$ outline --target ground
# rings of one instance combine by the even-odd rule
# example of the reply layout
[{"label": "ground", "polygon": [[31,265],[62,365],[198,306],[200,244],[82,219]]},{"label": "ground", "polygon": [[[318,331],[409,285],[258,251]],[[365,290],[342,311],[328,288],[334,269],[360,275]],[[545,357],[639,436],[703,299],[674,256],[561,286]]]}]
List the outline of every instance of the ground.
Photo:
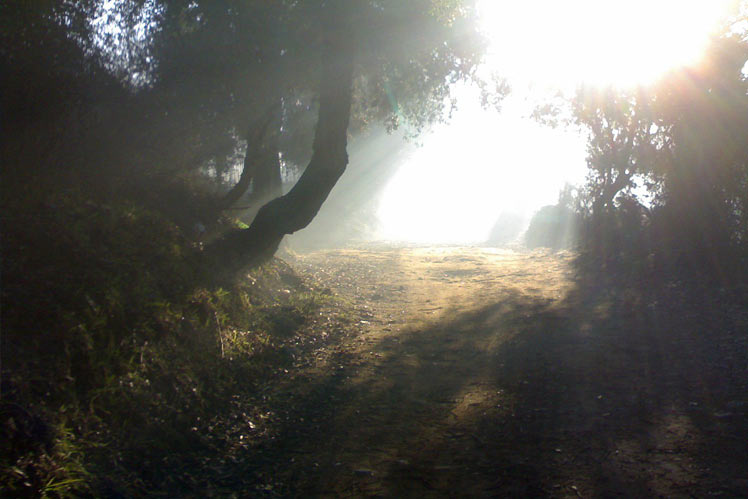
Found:
[{"label": "ground", "polygon": [[564,497],[663,497],[748,496],[748,332],[745,307],[710,290],[694,290],[677,281],[665,281],[656,276],[624,277],[582,271],[573,253],[525,252],[487,248],[401,248],[381,247],[314,252],[289,258],[296,269],[351,305],[355,326],[342,339],[322,349],[268,391],[264,430],[245,448],[258,495],[429,497],[460,496]]}]

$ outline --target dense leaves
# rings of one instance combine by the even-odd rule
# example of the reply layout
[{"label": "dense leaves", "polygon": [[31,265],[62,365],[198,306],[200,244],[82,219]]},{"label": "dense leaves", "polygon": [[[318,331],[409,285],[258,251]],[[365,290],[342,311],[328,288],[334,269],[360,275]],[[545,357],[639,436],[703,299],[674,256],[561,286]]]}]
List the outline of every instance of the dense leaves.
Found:
[{"label": "dense leaves", "polygon": [[620,250],[621,237],[645,252],[648,248],[666,252],[672,261],[686,261],[696,266],[710,268],[721,267],[738,252],[745,254],[748,222],[746,207],[748,191],[748,82],[744,70],[748,55],[748,42],[731,28],[724,36],[714,38],[699,65],[670,71],[655,84],[633,90],[582,88],[571,102],[575,122],[588,132],[588,180],[578,199],[578,209],[588,220],[586,238],[604,252]]},{"label": "dense leaves", "polygon": [[[230,1],[208,2],[123,0],[116,2],[36,3],[8,2],[2,7],[3,35],[2,63],[8,76],[2,98],[6,121],[13,124],[14,140],[35,132],[37,142],[48,143],[49,169],[124,170],[150,174],[210,171],[219,185],[224,178],[221,174],[239,166],[247,139],[269,108],[282,103],[282,121],[273,133],[282,135],[281,153],[291,169],[304,167],[309,158],[316,113],[316,97],[325,59],[338,57],[325,47],[332,31],[356,48],[355,100],[352,132],[379,121],[395,127],[406,121],[418,128],[445,115],[450,82],[471,76],[482,51],[470,2],[439,2],[428,0],[409,2],[300,2]],[[27,170],[29,162],[40,164],[38,156],[26,159],[16,153],[7,158],[20,169]],[[41,122],[58,126],[40,135]],[[59,155],[62,150],[70,150],[71,158]],[[81,149],[94,149],[84,155]]]}]

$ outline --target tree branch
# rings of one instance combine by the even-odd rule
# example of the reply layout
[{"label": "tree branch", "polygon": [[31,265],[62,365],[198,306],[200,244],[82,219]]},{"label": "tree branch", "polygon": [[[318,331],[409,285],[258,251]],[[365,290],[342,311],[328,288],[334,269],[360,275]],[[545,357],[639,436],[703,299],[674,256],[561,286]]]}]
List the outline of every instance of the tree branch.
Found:
[{"label": "tree branch", "polygon": [[338,43],[331,43],[326,66],[321,73],[320,103],[311,160],[301,177],[288,193],[271,201],[262,207],[248,229],[231,231],[206,249],[210,256],[229,261],[229,265],[236,268],[257,263],[273,254],[284,235],[293,233],[307,226],[317,213],[347,166],[347,132],[350,116],[352,93],[353,61],[353,42],[338,36]]},{"label": "tree branch", "polygon": [[231,208],[246,192],[255,174],[257,161],[261,158],[258,152],[261,148],[263,140],[267,133],[267,131],[275,117],[279,104],[273,104],[265,113],[262,117],[258,126],[254,128],[254,134],[249,129],[246,135],[247,145],[244,159],[242,172],[239,180],[225,196],[220,203],[221,209],[225,210]]}]

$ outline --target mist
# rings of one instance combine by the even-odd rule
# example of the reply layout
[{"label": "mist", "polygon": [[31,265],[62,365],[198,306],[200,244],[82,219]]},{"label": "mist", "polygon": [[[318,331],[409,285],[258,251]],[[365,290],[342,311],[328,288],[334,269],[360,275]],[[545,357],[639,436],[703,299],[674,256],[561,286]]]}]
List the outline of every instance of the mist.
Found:
[{"label": "mist", "polygon": [[1,231],[0,496],[17,497],[748,497],[748,73],[748,0],[509,2],[490,0],[326,1],[88,0],[78,2],[9,0],[0,3]]},{"label": "mist", "polygon": [[436,125],[414,138],[406,138],[406,130],[390,134],[380,128],[352,140],[349,155],[351,164],[312,223],[306,228],[287,238],[292,247],[307,248],[332,247],[361,242],[382,242],[415,244],[498,245],[519,243],[532,218],[543,206],[556,204],[562,187],[582,183],[586,172],[584,137],[577,131],[543,126],[531,118],[533,103],[526,94],[519,91],[505,99],[500,110],[482,107],[475,88],[462,86],[455,89],[457,108],[449,122]]},{"label": "mist", "polygon": [[382,223],[377,214],[382,194],[388,184],[417,148],[415,143],[406,139],[403,131],[389,133],[382,127],[377,127],[353,139],[349,145],[349,164],[345,172],[312,222],[302,230],[286,237],[286,243],[293,248],[307,249],[344,246],[349,243],[378,240]]}]

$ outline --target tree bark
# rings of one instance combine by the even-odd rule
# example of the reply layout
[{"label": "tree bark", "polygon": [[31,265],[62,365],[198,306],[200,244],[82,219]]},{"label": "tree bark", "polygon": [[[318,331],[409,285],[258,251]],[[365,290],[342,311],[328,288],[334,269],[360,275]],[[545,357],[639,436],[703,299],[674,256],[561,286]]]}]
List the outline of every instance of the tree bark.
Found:
[{"label": "tree bark", "polygon": [[262,151],[256,166],[252,184],[251,205],[256,206],[265,203],[282,195],[282,181],[280,169],[279,147],[280,117],[281,106],[276,106],[278,120],[273,120],[274,126],[274,130],[266,135],[266,138],[263,144]]},{"label": "tree bark", "polygon": [[[280,110],[278,106],[274,105],[263,116],[259,124],[255,129],[248,132],[246,137],[247,143],[242,172],[239,180],[224,197],[220,204],[222,209],[229,209],[247,192],[254,178],[255,185],[259,184],[256,178],[263,174],[269,177],[265,171],[269,166],[265,164],[273,160],[266,158],[273,153],[273,147],[266,147],[264,143],[268,130],[277,117]],[[277,161],[277,134],[273,134],[275,146],[275,155]],[[280,170],[278,164],[277,173],[278,179],[280,179]]]},{"label": "tree bark", "polygon": [[327,58],[326,66],[321,73],[318,119],[313,144],[313,153],[309,164],[293,188],[285,195],[274,199],[262,207],[249,228],[230,232],[207,248],[208,256],[222,261],[222,265],[237,269],[258,263],[274,254],[284,235],[293,233],[307,226],[314,218],[334,186],[345,170],[348,162],[347,148],[347,131],[349,123],[352,96],[353,48],[349,40],[340,39],[341,43],[334,44]]},{"label": "tree bark", "polygon": [[604,211],[606,212],[613,208],[613,201],[618,193],[629,185],[634,172],[633,170],[624,170],[623,172],[619,172],[614,181],[611,183],[606,182],[601,189],[600,193],[595,199],[593,205],[593,214],[602,215]]}]

